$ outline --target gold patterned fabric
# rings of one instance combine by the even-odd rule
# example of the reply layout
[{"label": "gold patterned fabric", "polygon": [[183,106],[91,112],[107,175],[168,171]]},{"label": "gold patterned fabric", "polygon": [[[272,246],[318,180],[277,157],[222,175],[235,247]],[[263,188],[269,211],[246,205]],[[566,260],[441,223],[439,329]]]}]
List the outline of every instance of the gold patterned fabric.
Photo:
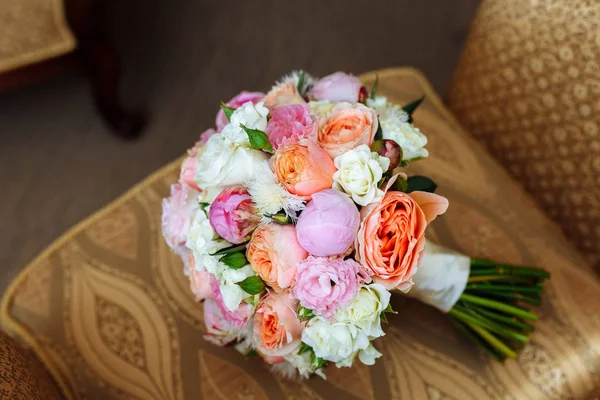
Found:
[{"label": "gold patterned fabric", "polygon": [[487,0],[482,2],[457,69],[450,97],[451,109],[472,134],[486,144],[493,155],[532,193],[543,209],[559,222],[565,233],[600,272],[600,0]]},{"label": "gold patterned fabric", "polygon": [[67,53],[75,48],[75,39],[66,22],[63,0],[0,0],[0,73],[15,69]]},{"label": "gold patterned fabric", "polygon": [[15,341],[2,332],[0,332],[0,399],[39,400],[58,400],[63,398],[48,373],[40,362],[31,351],[28,351],[19,346]]},{"label": "gold patterned fabric", "polygon": [[[190,292],[179,258],[171,253],[161,237],[161,200],[178,176],[179,162],[166,166],[100,212],[74,228],[43,253],[13,283],[3,299],[1,321],[9,331],[27,341],[40,354],[70,399],[134,398],[139,399],[474,399],[589,399],[600,390],[600,283],[560,232],[508,176],[454,121],[424,78],[411,68],[379,71],[380,91],[396,103],[406,103],[425,93],[427,99],[415,114],[415,122],[430,137],[430,158],[411,167],[409,173],[424,173],[438,181],[440,193],[450,198],[450,210],[432,226],[432,238],[445,245],[471,255],[524,264],[545,265],[552,273],[535,333],[518,360],[499,363],[483,357],[471,343],[455,331],[444,315],[425,305],[399,295],[393,296],[393,308],[399,311],[385,328],[387,335],[375,342],[384,355],[373,367],[327,368],[327,380],[288,381],[272,374],[259,358],[242,358],[234,349],[217,347],[203,340],[202,308]],[[363,77],[368,86],[374,82],[374,73]]]}]

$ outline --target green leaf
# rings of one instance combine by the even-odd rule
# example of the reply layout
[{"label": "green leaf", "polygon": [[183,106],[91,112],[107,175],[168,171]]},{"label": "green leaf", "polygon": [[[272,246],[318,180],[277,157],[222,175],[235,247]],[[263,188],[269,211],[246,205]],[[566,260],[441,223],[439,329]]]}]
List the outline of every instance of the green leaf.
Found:
[{"label": "green leaf", "polygon": [[231,116],[235,110],[235,109],[228,106],[223,102],[221,102],[220,107],[223,111],[229,122],[231,117]]},{"label": "green leaf", "polygon": [[246,249],[248,242],[246,242],[241,244],[225,248],[218,251],[209,255],[215,256],[224,255],[232,253],[236,253]]},{"label": "green leaf", "polygon": [[303,307],[305,306],[299,305],[297,313],[300,321],[308,321],[313,318],[315,317],[315,316],[314,312],[310,309]]},{"label": "green leaf", "polygon": [[398,177],[398,179],[394,182],[393,186],[394,190],[406,193],[408,189],[408,184],[407,180],[401,179],[403,178]]},{"label": "green leaf", "polygon": [[236,270],[248,265],[248,261],[243,252],[238,252],[236,253],[231,253],[224,256],[219,260],[229,267]]},{"label": "green leaf", "polygon": [[377,92],[379,84],[379,77],[377,73],[376,75],[376,79],[371,90],[370,96],[371,97],[369,98],[374,100],[376,97]]},{"label": "green leaf", "polygon": [[379,122],[379,117],[378,120],[378,127],[374,137],[375,142],[377,140],[382,140],[383,138],[383,134],[380,121]]},{"label": "green leaf", "polygon": [[307,344],[303,342],[301,342],[300,347],[298,351],[299,356],[300,355],[305,353],[309,351],[313,351],[312,347]]},{"label": "green leaf", "polygon": [[425,97],[423,95],[422,97],[408,104],[401,108],[409,115],[409,117],[408,122],[411,123],[413,119],[412,120],[412,115],[418,106],[424,101]]},{"label": "green leaf", "polygon": [[298,77],[297,89],[300,94],[304,93],[303,92],[303,88],[305,81],[305,73],[304,71],[300,71]]},{"label": "green leaf", "polygon": [[247,303],[255,307],[258,303],[259,300],[258,296],[250,296],[243,300]]},{"label": "green leaf", "polygon": [[280,212],[276,214],[264,214],[265,217],[270,219],[279,224],[284,225],[292,223],[292,222],[291,218],[287,216],[284,212]]},{"label": "green leaf", "polygon": [[269,141],[268,137],[265,132],[256,129],[252,129],[247,127],[243,125],[239,125],[248,135],[251,147],[254,149],[262,150],[271,153],[273,152],[272,144]]},{"label": "green leaf", "polygon": [[408,187],[406,193],[410,193],[416,191],[422,191],[432,193],[434,193],[438,185],[431,179],[424,176],[410,176],[407,181]]},{"label": "green leaf", "polygon": [[388,304],[388,306],[381,312],[383,313],[387,313],[398,314],[398,312],[394,310],[393,309],[391,305],[392,304]]},{"label": "green leaf", "polygon": [[316,356],[316,355],[313,350],[313,352],[311,352],[311,358],[310,356],[311,362],[311,367],[314,369],[318,369],[323,367],[327,365],[327,361],[322,358]]},{"label": "green leaf", "polygon": [[244,357],[248,358],[249,357],[257,356],[258,354],[255,349],[250,349],[246,354],[245,352]]},{"label": "green leaf", "polygon": [[245,292],[251,295],[255,295],[260,293],[265,289],[265,284],[260,277],[256,276],[252,276],[247,278],[242,281],[237,283]]}]

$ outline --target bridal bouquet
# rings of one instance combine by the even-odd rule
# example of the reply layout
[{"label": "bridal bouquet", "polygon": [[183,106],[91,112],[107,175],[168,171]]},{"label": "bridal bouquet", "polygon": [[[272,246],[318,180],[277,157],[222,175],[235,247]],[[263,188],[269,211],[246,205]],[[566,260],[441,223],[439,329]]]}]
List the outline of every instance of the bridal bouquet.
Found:
[{"label": "bridal bouquet", "polygon": [[267,93],[243,92],[222,105],[216,117],[216,128],[204,132],[183,163],[179,182],[171,187],[171,196],[163,201],[163,235],[170,248],[181,257],[196,300],[203,301],[207,340],[219,346],[232,346],[245,355],[257,354],[280,373],[305,377],[316,374],[324,377],[323,368],[330,363],[342,368],[358,361],[371,366],[380,355],[371,342],[385,334],[381,324],[392,311],[389,298],[394,290],[413,296],[447,313],[454,323],[490,355],[500,360],[516,356],[516,351],[527,342],[537,315],[521,306],[522,302],[538,304],[546,271],[531,267],[522,267],[472,259],[425,240],[426,227],[449,207],[447,199],[433,193],[437,185],[424,176],[407,176],[404,172],[410,163],[427,158],[427,137],[412,124],[412,114],[422,99],[401,107],[376,94],[378,83],[368,92],[358,78],[339,72],[318,80],[301,71],[285,77]]}]

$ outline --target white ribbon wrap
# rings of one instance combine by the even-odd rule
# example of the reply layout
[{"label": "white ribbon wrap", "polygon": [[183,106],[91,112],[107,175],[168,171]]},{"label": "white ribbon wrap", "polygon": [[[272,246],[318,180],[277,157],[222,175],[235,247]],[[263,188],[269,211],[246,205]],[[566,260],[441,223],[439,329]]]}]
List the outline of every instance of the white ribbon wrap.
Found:
[{"label": "white ribbon wrap", "polygon": [[452,308],[464,291],[468,280],[470,269],[470,258],[454,251],[426,240],[424,255],[413,278],[414,285],[407,295],[431,305],[446,313]]}]

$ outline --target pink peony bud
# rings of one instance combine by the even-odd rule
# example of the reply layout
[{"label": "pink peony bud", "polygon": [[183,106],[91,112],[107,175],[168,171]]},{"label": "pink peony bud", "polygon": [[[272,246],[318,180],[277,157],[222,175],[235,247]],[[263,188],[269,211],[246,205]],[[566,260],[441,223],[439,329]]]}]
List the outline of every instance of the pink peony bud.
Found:
[{"label": "pink peony bud", "polygon": [[356,236],[360,221],[359,212],[353,201],[346,195],[339,191],[332,189],[328,189],[313,194],[312,199],[301,214],[297,222],[296,229],[298,241],[305,250],[312,255],[325,257],[326,256],[339,255],[345,253],[352,244]]},{"label": "pink peony bud", "polygon": [[260,221],[254,210],[251,197],[243,186],[236,185],[224,189],[216,198],[210,207],[209,218],[211,226],[220,237],[233,244],[239,244],[247,240]]},{"label": "pink peony bud", "polygon": [[312,89],[310,93],[310,97],[316,100],[328,100],[332,102],[350,102],[355,103],[359,101],[361,89],[363,85],[357,77],[340,72],[336,72],[319,80]]},{"label": "pink peony bud", "polygon": [[403,155],[402,149],[396,141],[388,139],[382,139],[374,142],[371,146],[371,150],[377,152],[381,156],[388,158],[390,162],[388,169],[390,171],[396,168],[399,164],[402,159]]}]

